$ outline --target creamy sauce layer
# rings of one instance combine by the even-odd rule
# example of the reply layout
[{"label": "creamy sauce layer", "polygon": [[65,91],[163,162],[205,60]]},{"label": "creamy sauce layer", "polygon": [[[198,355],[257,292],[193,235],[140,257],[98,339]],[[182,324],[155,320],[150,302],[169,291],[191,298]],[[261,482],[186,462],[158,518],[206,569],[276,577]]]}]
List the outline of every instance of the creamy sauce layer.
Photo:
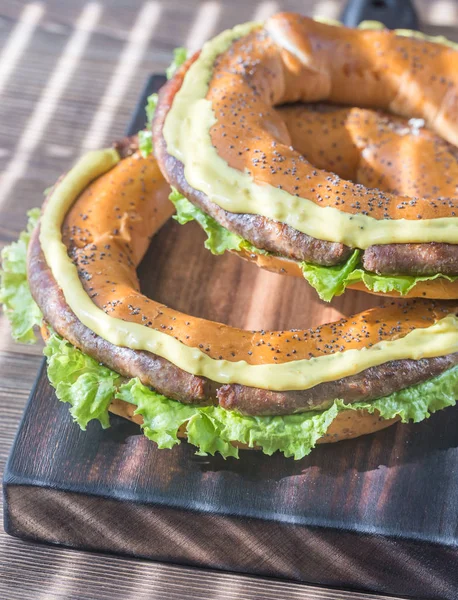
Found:
[{"label": "creamy sauce layer", "polygon": [[116,151],[109,149],[90,153],[82,158],[77,164],[56,186],[46,205],[41,222],[40,242],[48,265],[68,304],[80,321],[101,337],[113,344],[137,350],[149,351],[167,360],[189,373],[206,377],[220,383],[234,383],[280,391],[307,389],[325,381],[331,381],[358,373],[370,367],[398,359],[416,359],[446,355],[458,351],[458,317],[451,313],[428,327],[415,329],[400,339],[381,342],[359,350],[349,350],[332,354],[278,364],[249,364],[245,361],[217,360],[208,356],[198,348],[190,347],[164,332],[155,330],[139,324],[122,320],[109,315],[95,305],[84,289],[78,275],[77,269],[68,255],[61,233],[62,224],[70,207],[89,183],[116,165],[120,161]]},{"label": "creamy sauce layer", "polygon": [[[182,87],[177,93],[165,121],[163,132],[168,152],[183,163],[187,182],[194,188],[206,194],[211,201],[229,212],[256,214],[287,224],[295,229],[318,239],[343,243],[349,246],[365,249],[374,244],[403,243],[416,242],[420,243],[433,242],[458,243],[458,217],[443,217],[414,220],[410,219],[377,219],[366,214],[350,214],[330,206],[321,206],[308,198],[298,197],[273,185],[257,183],[249,173],[231,167],[219,154],[212,142],[211,131],[217,122],[211,101],[206,98],[215,60],[228,49],[232,43],[256,29],[260,24],[248,23],[224,32],[205,44],[200,55],[186,73]],[[306,64],[309,59],[298,50],[293,48],[290,41],[277,36],[275,41]],[[403,30],[399,35],[407,35]]]}]

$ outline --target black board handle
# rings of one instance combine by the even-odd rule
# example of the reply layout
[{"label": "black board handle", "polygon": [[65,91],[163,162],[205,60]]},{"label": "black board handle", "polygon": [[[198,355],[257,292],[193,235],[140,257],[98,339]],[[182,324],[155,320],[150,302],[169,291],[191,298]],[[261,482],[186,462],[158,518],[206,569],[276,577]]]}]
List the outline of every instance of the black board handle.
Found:
[{"label": "black board handle", "polygon": [[418,16],[414,6],[410,0],[349,0],[346,5],[341,15],[341,20],[346,26],[355,27],[364,20],[373,20],[382,22],[388,29],[408,29],[419,30],[420,28]]}]

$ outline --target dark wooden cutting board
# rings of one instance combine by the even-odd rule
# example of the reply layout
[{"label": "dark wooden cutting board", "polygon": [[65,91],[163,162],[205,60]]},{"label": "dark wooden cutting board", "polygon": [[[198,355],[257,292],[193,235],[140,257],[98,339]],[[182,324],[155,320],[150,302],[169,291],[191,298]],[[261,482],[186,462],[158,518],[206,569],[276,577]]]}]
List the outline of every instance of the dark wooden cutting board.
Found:
[{"label": "dark wooden cutting board", "polygon": [[[418,425],[398,425],[368,437],[317,448],[310,456],[298,462],[278,456],[268,457],[256,451],[242,451],[240,460],[195,456],[193,447],[185,443],[171,450],[158,451],[154,444],[142,436],[137,426],[113,415],[108,431],[92,423],[84,433],[72,422],[67,407],[56,399],[42,366],[28,404],[4,475],[5,530],[15,536],[79,548],[114,552],[178,563],[287,578],[321,584],[443,600],[458,599],[458,409],[447,409]],[[203,246],[204,235],[195,223],[182,227],[172,220],[157,234],[139,270],[145,293],[180,310],[249,329],[307,327],[381,303],[378,298],[350,291],[330,306],[320,302],[304,281],[264,272],[234,256],[213,257]],[[137,131],[144,123],[144,111],[139,107],[129,131]],[[145,94],[162,80],[153,77]]]}]

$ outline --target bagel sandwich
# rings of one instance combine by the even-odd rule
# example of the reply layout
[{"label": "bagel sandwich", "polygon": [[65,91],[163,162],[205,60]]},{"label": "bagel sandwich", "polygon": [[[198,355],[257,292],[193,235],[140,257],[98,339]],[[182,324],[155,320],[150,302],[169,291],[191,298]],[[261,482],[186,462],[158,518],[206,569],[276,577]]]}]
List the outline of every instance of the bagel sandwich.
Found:
[{"label": "bagel sandwich", "polygon": [[458,303],[418,299],[397,301],[333,323],[306,330],[276,331],[248,331],[184,314],[141,294],[136,268],[149,245],[149,240],[175,211],[168,198],[170,190],[153,155],[144,156],[139,150],[137,138],[127,138],[107,149],[88,153],[50,189],[41,210],[31,211],[28,228],[17,241],[3,250],[0,297],[17,340],[33,342],[35,327],[39,327],[44,338],[49,380],[60,400],[69,404],[72,419],[83,429],[93,420],[108,428],[110,411],[139,423],[145,435],[161,448],[173,448],[184,436],[200,453],[236,457],[240,448],[257,448],[269,455],[277,451],[300,460],[318,443],[339,441],[371,433],[400,421],[422,421],[434,412],[454,405],[458,389]]},{"label": "bagel sandwich", "polygon": [[347,287],[390,296],[458,299],[458,123],[458,54],[456,45],[442,38],[430,38],[417,32],[384,30],[372,23],[356,30],[282,12],[262,23],[246,23],[218,35],[180,66],[160,92],[152,126],[152,140],[161,171],[174,190],[172,197],[180,224],[196,219],[208,233],[206,245],[215,255],[230,250],[266,269],[306,278],[324,301],[343,293]]}]

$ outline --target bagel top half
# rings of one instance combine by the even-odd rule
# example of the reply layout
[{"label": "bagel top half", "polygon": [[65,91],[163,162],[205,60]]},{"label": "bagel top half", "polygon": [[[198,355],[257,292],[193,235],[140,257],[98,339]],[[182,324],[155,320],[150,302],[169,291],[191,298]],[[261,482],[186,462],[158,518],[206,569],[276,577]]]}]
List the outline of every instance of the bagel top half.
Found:
[{"label": "bagel top half", "polygon": [[385,30],[351,29],[324,24],[295,14],[280,13],[263,24],[249,23],[224,32],[209,42],[177,72],[161,92],[153,126],[155,152],[164,176],[180,193],[224,227],[246,239],[254,249],[244,255],[268,268],[299,274],[303,264],[330,267],[342,266],[359,251],[358,268],[377,276],[419,278],[409,295],[443,298],[458,298],[458,86],[458,52],[453,44]]}]

